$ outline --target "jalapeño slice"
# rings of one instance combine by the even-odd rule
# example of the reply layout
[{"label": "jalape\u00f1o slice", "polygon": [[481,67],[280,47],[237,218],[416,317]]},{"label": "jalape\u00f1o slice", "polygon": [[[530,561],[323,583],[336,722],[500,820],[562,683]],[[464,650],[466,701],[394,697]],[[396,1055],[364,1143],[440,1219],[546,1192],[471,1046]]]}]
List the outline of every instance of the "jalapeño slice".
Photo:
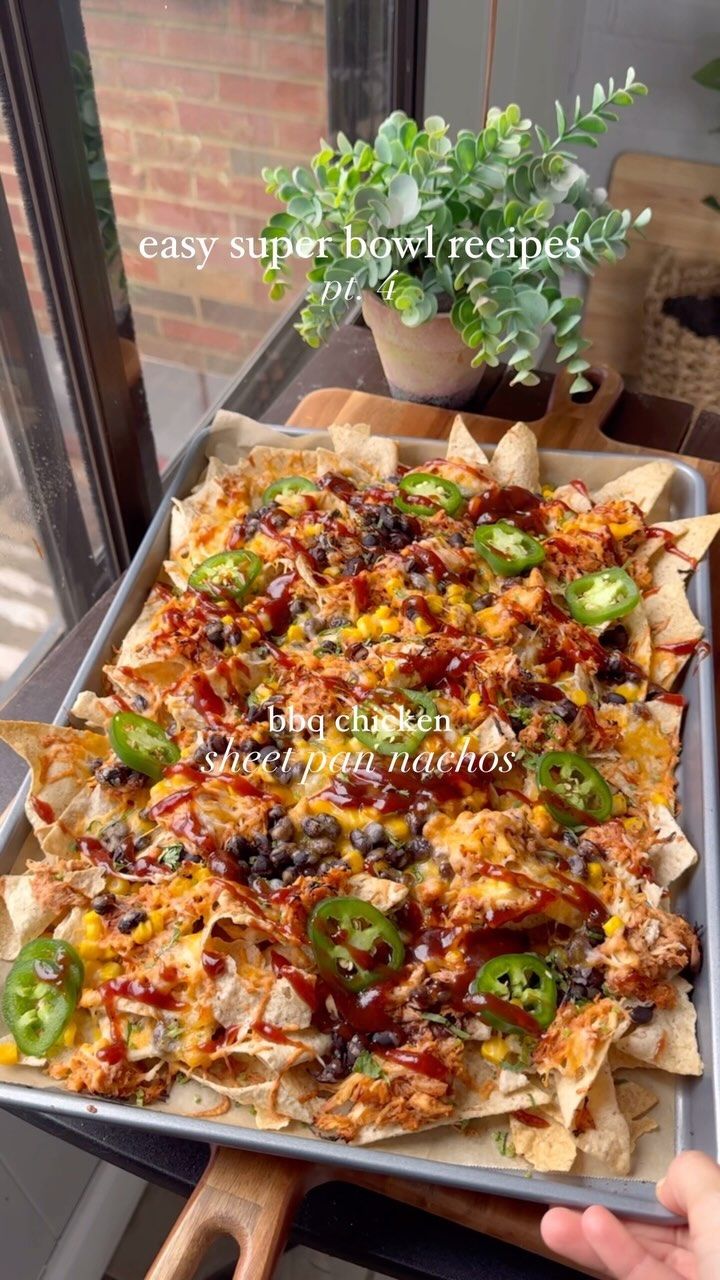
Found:
[{"label": "jalape\u00f1o slice", "polygon": [[400,753],[414,754],[434,725],[437,717],[435,702],[429,694],[419,691],[404,690],[392,691],[376,691],[373,697],[354,708],[351,720],[351,732],[366,747],[385,756]]},{"label": "jalape\u00f1o slice", "polygon": [[565,596],[572,618],[584,625],[595,625],[622,617],[632,611],[640,601],[640,592],[636,584],[627,572],[619,567],[612,567],[585,575],[571,582],[565,590]]},{"label": "jalape\u00f1o slice", "polygon": [[280,478],[268,486],[264,492],[261,501],[263,506],[290,494],[301,492],[318,492],[318,486],[306,477],[298,476],[290,476]]},{"label": "jalape\u00f1o slice", "polygon": [[354,897],[326,898],[315,907],[308,925],[308,936],[319,971],[326,980],[350,992],[356,993],[384,980],[401,968],[404,960],[404,945],[395,925],[370,903]]},{"label": "jalape\u00f1o slice", "polygon": [[77,1005],[84,978],[83,962],[75,949],[67,942],[55,939],[39,938],[27,944],[21,951],[7,976],[2,1001],[2,1012],[19,1050],[25,1056],[43,1057],[58,1040],[73,1014]]},{"label": "jalape\u00f1o slice", "polygon": [[242,549],[222,552],[213,555],[195,567],[187,581],[190,588],[215,600],[241,600],[262,569],[262,562],[258,556],[252,552]]},{"label": "jalape\u00f1o slice", "polygon": [[109,740],[114,751],[124,764],[156,781],[162,777],[164,769],[180,759],[180,750],[156,721],[132,712],[118,712],[113,716],[108,729]]},{"label": "jalape\u00f1o slice", "polygon": [[538,565],[545,559],[545,552],[540,542],[508,521],[500,520],[493,524],[481,525],[476,528],[474,539],[475,549],[487,562],[494,573],[500,576],[513,576],[528,568]]},{"label": "jalape\u00f1o slice", "polygon": [[[470,987],[471,994],[481,998],[472,1004],[477,1007],[480,1018],[491,1027],[504,1033],[518,1033],[527,1032],[538,1035],[550,1025],[557,1010],[557,985],[552,973],[543,959],[534,953],[521,954],[503,954],[490,960],[479,970]],[[525,1016],[515,1015],[515,1008]]]},{"label": "jalape\u00f1o slice", "polygon": [[457,485],[445,478],[428,473],[414,472],[403,477],[399,482],[399,492],[395,499],[395,505],[401,512],[421,517],[435,515],[439,509],[450,515],[455,514],[463,503],[463,496]]},{"label": "jalape\u00f1o slice", "polygon": [[584,756],[568,751],[550,751],[541,756],[537,769],[537,779],[541,798],[554,818],[562,825],[570,827],[602,823],[612,815],[613,802],[610,788],[601,774]]}]

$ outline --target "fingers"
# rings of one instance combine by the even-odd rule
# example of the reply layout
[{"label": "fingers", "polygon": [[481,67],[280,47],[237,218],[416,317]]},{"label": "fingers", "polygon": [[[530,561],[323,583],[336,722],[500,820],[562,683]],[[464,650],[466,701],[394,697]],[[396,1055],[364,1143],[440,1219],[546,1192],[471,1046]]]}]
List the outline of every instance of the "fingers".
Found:
[{"label": "fingers", "polygon": [[582,1230],[585,1240],[608,1275],[618,1280],[678,1280],[678,1273],[648,1251],[640,1239],[636,1238],[626,1226],[607,1210],[599,1206],[593,1206],[583,1213],[581,1222]]},{"label": "fingers", "polygon": [[711,1159],[701,1152],[684,1152],[673,1160],[666,1178],[658,1185],[657,1196],[670,1211],[687,1216],[691,1248],[696,1261],[698,1280],[711,1280],[720,1271],[720,1238],[717,1227],[720,1216],[720,1167]]},{"label": "fingers", "polygon": [[582,1216],[580,1212],[564,1208],[556,1207],[547,1211],[541,1220],[541,1232],[544,1243],[556,1253],[570,1260],[583,1268],[602,1269],[601,1260],[584,1236],[582,1225]]},{"label": "fingers", "polygon": [[691,1206],[708,1191],[720,1194],[720,1167],[708,1156],[698,1151],[688,1151],[680,1154],[672,1161],[666,1177],[658,1184],[657,1195],[662,1204],[672,1212],[689,1218]]}]

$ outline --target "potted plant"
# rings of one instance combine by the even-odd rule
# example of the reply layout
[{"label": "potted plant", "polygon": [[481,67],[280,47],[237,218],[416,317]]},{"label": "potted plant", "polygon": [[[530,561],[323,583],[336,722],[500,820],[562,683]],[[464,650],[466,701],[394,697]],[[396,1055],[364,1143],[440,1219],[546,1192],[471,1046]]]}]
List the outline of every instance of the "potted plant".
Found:
[{"label": "potted plant", "polygon": [[478,133],[462,129],[453,143],[444,120],[434,115],[420,125],[397,110],[383,122],[373,145],[338,135],[335,147],[323,142],[310,167],[263,169],[268,191],[287,207],[269,219],[262,262],[272,298],[281,298],[289,284],[291,254],[312,258],[306,302],[297,329],[308,345],[317,347],[341,320],[355,297],[362,295],[364,316],[373,333],[393,395],[457,407],[468,401],[486,366],[505,360],[514,370],[513,382],[534,383],[533,361],[545,325],[553,328],[558,357],[574,375],[573,392],[588,390],[583,351],[589,344],[580,337],[582,298],[561,295],[561,281],[570,269],[591,273],[598,261],[614,261],[625,252],[629,228],[643,226],[651,215],[609,208],[604,190],[593,188],[570,148],[576,144],[595,146],[621,108],[647,92],[630,70],[622,87],[595,85],[590,107],[582,109],[579,99],[569,115],[556,103],[556,137],[523,117],[517,104],[489,111],[485,128]]}]

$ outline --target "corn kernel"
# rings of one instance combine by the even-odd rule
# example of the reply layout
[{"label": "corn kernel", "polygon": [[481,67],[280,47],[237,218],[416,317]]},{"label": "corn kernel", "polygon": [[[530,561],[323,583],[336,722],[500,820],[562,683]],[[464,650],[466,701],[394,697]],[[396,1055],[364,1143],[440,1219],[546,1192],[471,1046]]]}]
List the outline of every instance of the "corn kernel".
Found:
[{"label": "corn kernel", "polygon": [[447,598],[452,603],[457,603],[465,599],[465,588],[459,583],[450,584],[447,590]]},{"label": "corn kernel", "polygon": [[376,620],[370,615],[364,614],[357,619],[356,627],[363,639],[371,639],[375,638],[379,630],[379,626]]},{"label": "corn kernel", "polygon": [[651,798],[652,803],[659,805],[663,805],[667,803],[667,796],[660,791],[655,791],[657,792],[652,793]]},{"label": "corn kernel", "polygon": [[233,623],[234,619],[233,619],[232,615],[228,614],[222,616],[222,621],[225,625],[229,625]]},{"label": "corn kernel", "polygon": [[126,881],[116,876],[112,876],[108,879],[106,887],[109,892],[116,896],[126,896],[130,890],[130,884]]},{"label": "corn kernel", "polygon": [[468,702],[468,710],[472,712],[478,711],[482,705],[482,698],[481,694],[477,692],[474,692],[469,695]]},{"label": "corn kernel", "polygon": [[117,961],[109,961],[98,967],[94,976],[95,980],[99,983],[107,982],[122,975],[122,967]]},{"label": "corn kernel", "polygon": [[375,611],[374,616],[379,619],[386,619],[391,617],[391,611],[388,605],[380,605]]},{"label": "corn kernel", "polygon": [[80,954],[84,959],[95,960],[104,958],[103,953],[105,949],[101,944],[95,941],[81,940],[78,944],[78,950]]},{"label": "corn kernel", "polygon": [[389,680],[397,673],[398,667],[398,662],[394,659],[387,659],[383,665],[383,675],[385,680]]},{"label": "corn kernel", "polygon": [[589,700],[587,693],[579,689],[574,690],[568,690],[568,698],[576,705],[580,707],[587,705]]},{"label": "corn kernel", "polygon": [[381,634],[386,635],[390,635],[397,634],[401,628],[401,621],[396,617],[391,617],[386,619],[382,619],[380,624]]},{"label": "corn kernel", "polygon": [[19,1056],[17,1047],[15,1043],[9,1041],[0,1044],[0,1065],[12,1065],[17,1063]]},{"label": "corn kernel", "polygon": [[397,575],[392,575],[385,581],[385,589],[388,594],[393,595],[403,587],[403,581],[401,577]]},{"label": "corn kernel", "polygon": [[551,816],[545,806],[541,804],[537,804],[532,807],[531,812],[531,820],[542,835],[549,836],[553,829],[554,824]]},{"label": "corn kernel", "polygon": [[345,856],[345,860],[350,870],[355,874],[363,871],[364,865],[364,860],[359,850],[352,848]]},{"label": "corn kernel", "polygon": [[427,605],[433,613],[438,615],[443,612],[444,603],[442,598],[439,594],[431,593],[425,597]]},{"label": "corn kernel", "polygon": [[620,931],[624,926],[622,919],[616,915],[612,915],[603,925],[603,929],[607,937],[612,937]]},{"label": "corn kernel", "polygon": [[615,691],[623,696],[627,702],[634,702],[638,697],[638,687],[630,683],[626,683],[616,687]]},{"label": "corn kernel", "polygon": [[132,931],[131,936],[135,943],[142,944],[150,940],[153,935],[153,927],[149,919],[136,926]]},{"label": "corn kernel", "polygon": [[587,866],[588,881],[592,887],[601,887],[603,879],[603,873],[602,864],[597,861],[590,861]]},{"label": "corn kernel", "polygon": [[626,814],[627,810],[627,801],[625,796],[621,793],[615,792],[612,799],[612,812],[614,816]]},{"label": "corn kernel", "polygon": [[103,929],[103,923],[99,914],[93,911],[89,911],[84,914],[83,918],[85,927],[85,937],[89,940],[97,941],[102,937]]},{"label": "corn kernel", "polygon": [[417,616],[414,620],[414,629],[421,635],[425,636],[431,633],[433,628],[423,617]]},{"label": "corn kernel", "polygon": [[407,821],[401,817],[391,817],[384,823],[385,829],[393,839],[401,841],[407,839],[410,833]]},{"label": "corn kernel", "polygon": [[506,1057],[509,1053],[509,1049],[504,1039],[498,1036],[494,1036],[481,1044],[481,1055],[489,1062],[495,1065],[499,1065]]},{"label": "corn kernel", "polygon": [[363,638],[357,626],[344,628],[341,633],[343,640],[350,644],[355,644],[361,641]]},{"label": "corn kernel", "polygon": [[67,1025],[62,1035],[62,1042],[65,1047],[69,1048],[73,1046],[75,1042],[77,1033],[77,1024],[73,1018]]},{"label": "corn kernel", "polygon": [[155,933],[159,932],[163,929],[165,921],[165,915],[164,911],[160,909],[156,909],[149,913],[149,919]]},{"label": "corn kernel", "polygon": [[288,642],[295,643],[302,641],[304,638],[304,632],[303,627],[296,623],[293,623],[288,629],[286,635]]}]

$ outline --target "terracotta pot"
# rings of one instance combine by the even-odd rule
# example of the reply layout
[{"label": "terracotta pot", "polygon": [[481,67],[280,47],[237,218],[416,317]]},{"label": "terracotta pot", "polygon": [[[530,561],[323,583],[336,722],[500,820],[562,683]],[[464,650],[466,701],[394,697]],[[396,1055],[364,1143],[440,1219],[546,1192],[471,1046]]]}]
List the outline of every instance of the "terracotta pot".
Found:
[{"label": "terracotta pot", "polygon": [[471,367],[473,352],[464,344],[460,335],[452,325],[449,314],[439,314],[418,327],[409,327],[403,324],[398,313],[386,305],[373,291],[363,291],[362,314],[373,335],[392,396],[399,399],[436,405],[449,408],[461,408],[469,402],[483,375],[485,366]]}]

